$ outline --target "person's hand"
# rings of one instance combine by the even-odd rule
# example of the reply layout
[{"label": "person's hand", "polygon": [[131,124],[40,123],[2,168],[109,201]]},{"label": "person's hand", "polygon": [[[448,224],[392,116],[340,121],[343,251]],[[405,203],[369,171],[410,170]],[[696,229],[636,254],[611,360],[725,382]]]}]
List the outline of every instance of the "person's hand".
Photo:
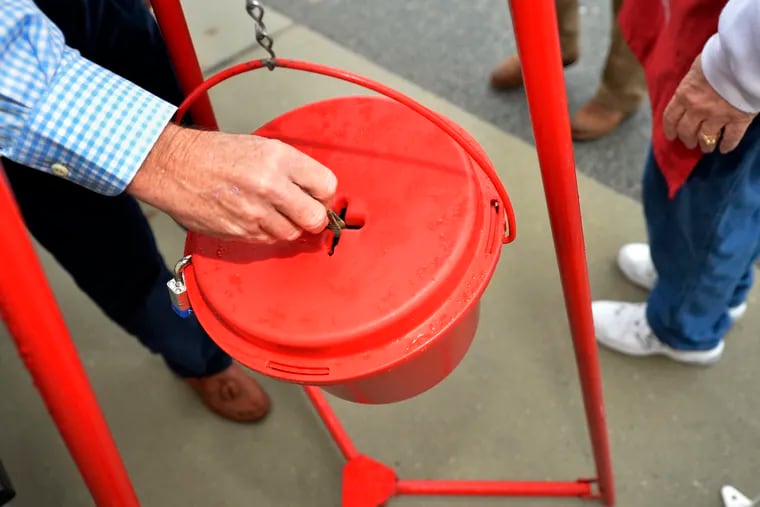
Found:
[{"label": "person's hand", "polygon": [[254,242],[271,243],[278,240],[293,241],[305,231],[316,233],[323,231],[328,222],[326,207],[331,204],[337,185],[336,177],[330,170],[296,149],[278,141],[254,136],[202,131],[179,127],[172,124],[162,134],[127,189],[131,195],[165,212],[186,228],[196,232],[223,238]]},{"label": "person's hand", "polygon": [[690,149],[695,148],[698,144],[703,152],[708,153],[713,152],[720,143],[720,153],[726,153],[736,148],[743,137],[748,127],[756,115],[738,110],[720,96],[707,81],[702,70],[700,54],[694,61],[689,71],[680,83],[675,93],[664,112],[664,130],[667,138],[672,141],[678,138]]}]

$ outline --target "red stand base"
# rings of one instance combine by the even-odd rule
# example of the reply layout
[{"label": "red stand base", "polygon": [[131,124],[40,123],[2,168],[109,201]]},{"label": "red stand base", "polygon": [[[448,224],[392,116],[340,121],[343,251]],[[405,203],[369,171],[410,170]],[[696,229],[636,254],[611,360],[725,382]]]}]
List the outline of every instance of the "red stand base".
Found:
[{"label": "red stand base", "polygon": [[318,413],[347,461],[343,470],[342,507],[385,507],[393,497],[403,495],[465,496],[557,497],[574,497],[593,500],[602,499],[601,495],[594,491],[593,485],[597,483],[597,479],[581,479],[571,482],[482,481],[446,480],[404,480],[398,479],[394,470],[386,465],[357,452],[350,438],[335,415],[325,397],[319,389],[314,387],[304,387],[306,392]]},{"label": "red stand base", "polygon": [[397,492],[397,478],[395,472],[391,468],[368,457],[361,455],[349,460],[344,467],[343,474],[342,502],[344,507],[377,507],[384,506]]}]

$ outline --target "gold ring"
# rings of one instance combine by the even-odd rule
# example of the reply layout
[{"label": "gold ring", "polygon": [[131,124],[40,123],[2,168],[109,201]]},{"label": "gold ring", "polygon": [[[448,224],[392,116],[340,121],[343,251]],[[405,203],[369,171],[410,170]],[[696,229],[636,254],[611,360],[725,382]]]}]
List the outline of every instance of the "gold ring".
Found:
[{"label": "gold ring", "polygon": [[701,134],[702,139],[705,145],[710,146],[714,146],[717,142],[720,136],[716,135],[711,135]]}]

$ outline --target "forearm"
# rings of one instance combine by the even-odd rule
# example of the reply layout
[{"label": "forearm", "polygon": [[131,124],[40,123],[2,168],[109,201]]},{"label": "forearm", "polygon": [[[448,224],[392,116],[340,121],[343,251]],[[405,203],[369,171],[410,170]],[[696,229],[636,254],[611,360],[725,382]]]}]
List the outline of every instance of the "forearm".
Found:
[{"label": "forearm", "polygon": [[702,52],[702,64],[705,77],[714,89],[728,102],[739,110],[750,113],[760,112],[760,0],[729,0],[721,15],[718,32],[709,39]]},{"label": "forearm", "polygon": [[28,0],[4,0],[0,8],[0,155],[41,171],[53,173],[99,193],[110,195],[121,193],[131,181],[175,111],[174,107],[130,82],[83,58],[79,53],[65,45],[62,33]]}]

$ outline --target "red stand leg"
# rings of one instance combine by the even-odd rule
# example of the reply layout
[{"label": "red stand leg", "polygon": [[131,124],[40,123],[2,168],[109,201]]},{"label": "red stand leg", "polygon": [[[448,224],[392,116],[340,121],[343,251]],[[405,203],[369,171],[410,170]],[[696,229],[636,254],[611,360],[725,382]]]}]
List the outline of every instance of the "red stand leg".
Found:
[{"label": "red stand leg", "polygon": [[3,236],[2,270],[0,270],[0,313],[38,389],[97,505],[113,507],[138,507],[139,503],[113,440],[72,342],[52,292],[47,283],[4,173],[0,165],[0,230]]},{"label": "red stand leg", "polygon": [[304,389],[328,430],[341,451],[345,459],[350,460],[360,456],[349,436],[332,410],[323,393],[317,387],[306,386]]},{"label": "red stand leg", "polygon": [[510,0],[513,24],[522,65],[526,94],[528,99],[556,252],[571,330],[602,497],[605,505],[613,506],[615,499],[609,441],[607,435],[601,376],[591,308],[591,300],[584,241],[566,94],[554,0]]},{"label": "red stand leg", "polygon": [[397,480],[395,472],[389,467],[357,452],[356,448],[340,422],[334,413],[324,395],[318,388],[307,386],[304,389],[322,420],[347,461],[343,471],[343,482],[342,501],[343,507],[378,507],[383,505],[396,494],[396,486]]},{"label": "red stand leg", "polygon": [[343,496],[342,507],[382,507],[395,496],[405,495],[448,496],[508,496],[531,497],[574,497],[590,499],[599,497],[593,493],[591,485],[597,481],[581,479],[571,482],[545,481],[517,481],[439,480],[398,480],[393,469],[366,456],[357,453],[353,444],[322,393],[316,387],[304,387],[307,393],[322,420],[346,459],[343,476]]},{"label": "red stand leg", "polygon": [[[167,49],[183,92],[186,96],[203,81],[203,74],[194,47],[186,20],[179,0],[150,0],[163,37],[167,42]],[[218,126],[208,94],[205,94],[196,101],[191,109],[191,113],[194,124],[212,130],[217,130]],[[241,8],[245,4],[241,2]]]}]

